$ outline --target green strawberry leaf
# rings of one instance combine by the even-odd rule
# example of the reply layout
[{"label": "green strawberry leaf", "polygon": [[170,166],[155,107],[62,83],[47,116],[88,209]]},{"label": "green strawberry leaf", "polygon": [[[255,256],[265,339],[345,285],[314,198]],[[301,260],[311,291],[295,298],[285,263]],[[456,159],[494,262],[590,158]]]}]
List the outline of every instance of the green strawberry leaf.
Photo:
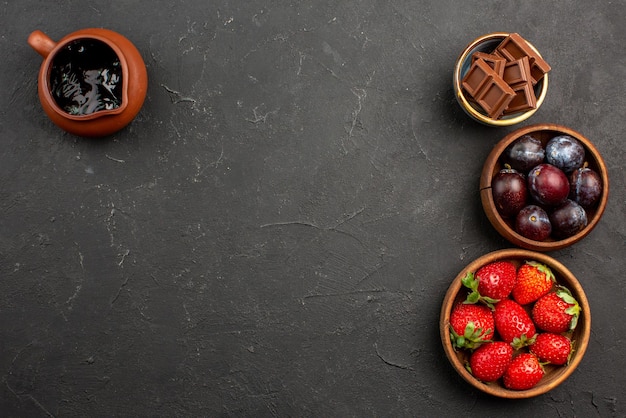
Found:
[{"label": "green strawberry leaf", "polygon": [[518,350],[522,348],[530,345],[534,343],[536,339],[537,335],[537,334],[534,335],[530,338],[528,338],[526,334],[523,334],[519,337],[515,337],[511,343],[512,347],[516,350]]},{"label": "green strawberry leaf", "polygon": [[575,329],[577,325],[578,319],[579,317],[577,313],[575,316],[574,314],[570,322],[569,329],[570,331]]},{"label": "green strawberry leaf", "polygon": [[490,339],[485,339],[483,335],[489,335],[492,331],[490,328],[483,332],[483,328],[476,328],[474,322],[470,321],[466,326],[463,335],[460,335],[455,332],[451,325],[449,325],[450,332],[450,337],[453,347],[463,349],[477,349],[481,344],[493,341]]},{"label": "green strawberry leaf", "polygon": [[466,344],[465,338],[461,336],[460,336],[456,338],[453,338],[453,345],[458,348],[464,348]]},{"label": "green strawberry leaf", "polygon": [[570,351],[567,358],[566,365],[570,365],[569,364],[573,355],[575,351],[576,341],[574,340],[572,340],[570,345],[571,347]]},{"label": "green strawberry leaf", "polygon": [[495,305],[501,300],[483,296],[480,299],[480,301],[484,303],[486,305],[492,310],[496,309],[495,308],[494,304]]},{"label": "green strawberry leaf", "polygon": [[471,338],[475,333],[475,326],[474,322],[470,321],[471,322],[468,322],[464,331],[464,335],[462,335],[466,338]]},{"label": "green strawberry leaf", "polygon": [[478,280],[475,279],[474,273],[470,272],[467,272],[465,276],[461,279],[463,285],[469,289],[475,291],[477,290],[478,284]]},{"label": "green strawberry leaf", "polygon": [[558,291],[557,289],[557,294],[562,300],[570,305],[564,312],[572,316],[569,326],[569,330],[574,330],[577,324],[581,309],[579,304],[568,289],[560,285]]},{"label": "green strawberry leaf", "polygon": [[466,304],[474,304],[478,302],[481,298],[480,292],[479,294],[478,291],[472,291],[474,292],[469,293],[465,301],[463,302]]},{"label": "green strawberry leaf", "polygon": [[483,303],[493,310],[495,304],[499,302],[499,299],[495,299],[485,296],[481,295],[478,290],[479,281],[475,277],[474,273],[468,271],[465,276],[461,280],[463,285],[471,291],[467,296],[463,303],[468,304],[474,304],[479,302]]},{"label": "green strawberry leaf", "polygon": [[481,296],[477,289],[479,283],[476,279],[474,273],[468,271],[465,276],[461,280],[463,285],[471,291],[468,295],[464,303],[469,304],[475,304],[480,300]]}]

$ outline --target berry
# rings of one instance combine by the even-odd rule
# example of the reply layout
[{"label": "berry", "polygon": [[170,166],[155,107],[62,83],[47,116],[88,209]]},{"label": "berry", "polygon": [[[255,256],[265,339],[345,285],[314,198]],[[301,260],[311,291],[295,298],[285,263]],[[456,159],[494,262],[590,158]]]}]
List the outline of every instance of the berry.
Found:
[{"label": "berry", "polygon": [[495,305],[495,310],[494,317],[496,330],[504,341],[511,344],[516,349],[526,346],[532,343],[536,332],[536,327],[529,315],[523,307],[512,299],[504,299]]},{"label": "berry", "polygon": [[505,164],[509,164],[512,168],[522,173],[526,173],[531,169],[544,161],[545,155],[545,151],[540,140],[530,135],[523,135],[508,146],[503,153],[503,160]]},{"label": "berry", "polygon": [[516,268],[514,264],[509,261],[496,261],[485,265],[478,269],[474,275],[469,271],[462,280],[464,285],[473,291],[467,297],[467,303],[474,303],[480,300],[490,305],[508,297],[514,287],[516,278]]},{"label": "berry", "polygon": [[569,180],[563,171],[551,164],[544,163],[537,166],[530,171],[528,175],[528,185],[529,193],[539,204],[547,206],[554,206],[558,205],[566,200],[569,194],[570,188]]},{"label": "berry", "polygon": [[577,168],[582,166],[585,158],[585,150],[581,143],[576,139],[568,135],[559,135],[549,140],[545,149],[547,162],[557,167],[567,173],[571,172]]},{"label": "berry", "polygon": [[563,239],[570,237],[581,231],[587,226],[588,220],[586,212],[578,203],[568,199],[565,202],[555,209],[549,216],[550,221],[553,230],[553,234],[556,238]]},{"label": "berry", "polygon": [[570,339],[563,335],[551,333],[541,333],[537,335],[534,343],[529,346],[529,350],[537,356],[541,362],[554,364],[555,365],[563,365],[568,362],[572,352],[572,347]]},{"label": "berry", "polygon": [[494,317],[492,311],[485,305],[457,303],[453,309],[450,316],[450,335],[452,343],[455,348],[461,348],[474,349],[480,346],[482,343],[490,341],[493,337],[495,327],[494,324]]},{"label": "berry", "polygon": [[482,345],[475,351],[472,354],[469,361],[470,371],[476,378],[484,382],[491,382],[501,378],[513,357],[513,348],[508,344],[502,341],[493,341],[495,342],[486,343]]},{"label": "berry", "polygon": [[516,217],[515,224],[515,230],[521,235],[529,239],[537,241],[544,241],[551,235],[552,227],[547,212],[539,206],[531,204],[523,208]]},{"label": "berry", "polygon": [[495,206],[499,214],[503,217],[515,217],[520,210],[525,206],[528,198],[528,194],[526,178],[516,170],[509,168],[502,168],[493,178],[491,184],[493,197]]},{"label": "berry", "polygon": [[580,311],[580,307],[578,303],[571,294],[569,290],[561,286],[557,290],[541,297],[534,305],[531,314],[533,320],[538,328],[546,332],[561,333],[572,330],[576,327]]},{"label": "berry", "polygon": [[507,368],[503,377],[504,386],[513,390],[525,390],[530,389],[537,385],[545,373],[536,355],[529,353],[521,353],[513,359]]},{"label": "berry", "polygon": [[520,267],[517,272],[517,278],[516,283],[512,291],[512,298],[521,305],[525,305],[534,302],[542,296],[548,293],[552,288],[555,281],[555,276],[549,267],[535,261],[528,261]]}]

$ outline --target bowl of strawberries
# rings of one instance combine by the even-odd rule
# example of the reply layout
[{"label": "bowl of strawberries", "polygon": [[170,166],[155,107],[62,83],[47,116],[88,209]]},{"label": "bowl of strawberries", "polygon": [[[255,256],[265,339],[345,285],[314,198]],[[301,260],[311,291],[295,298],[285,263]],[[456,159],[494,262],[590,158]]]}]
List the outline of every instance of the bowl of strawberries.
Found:
[{"label": "bowl of strawberries", "polygon": [[591,319],[588,301],[578,280],[564,265],[544,253],[521,249],[505,249],[486,254],[469,263],[451,283],[444,298],[440,315],[440,335],[445,353],[453,367],[464,380],[477,389],[494,396],[511,399],[529,398],[543,394],[555,388],[569,377],[581,362],[589,342]]}]

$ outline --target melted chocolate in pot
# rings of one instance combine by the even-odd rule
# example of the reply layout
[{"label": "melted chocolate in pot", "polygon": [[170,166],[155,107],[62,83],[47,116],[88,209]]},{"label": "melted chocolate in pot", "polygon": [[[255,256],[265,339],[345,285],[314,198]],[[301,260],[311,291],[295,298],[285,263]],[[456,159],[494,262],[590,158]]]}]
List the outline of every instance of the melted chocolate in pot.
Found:
[{"label": "melted chocolate in pot", "polygon": [[58,106],[69,114],[76,115],[85,115],[104,110],[110,110],[118,108],[121,104],[122,94],[122,70],[120,61],[115,52],[105,43],[95,39],[85,38],[68,43],[57,53],[53,60],[50,75],[51,93]]}]

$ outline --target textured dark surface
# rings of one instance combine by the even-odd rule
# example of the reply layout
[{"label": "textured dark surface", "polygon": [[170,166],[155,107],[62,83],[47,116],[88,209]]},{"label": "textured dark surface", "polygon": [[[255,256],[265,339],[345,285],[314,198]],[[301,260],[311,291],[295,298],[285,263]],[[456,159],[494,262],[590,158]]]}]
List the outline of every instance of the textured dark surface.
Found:
[{"label": "textured dark surface", "polygon": [[[615,317],[624,315],[626,230],[624,156],[626,7],[623,2],[465,1],[185,1],[41,2],[26,0],[0,4],[1,95],[0,100],[0,409],[3,416],[408,416],[488,416],[512,414],[534,416],[626,416],[625,323]],[[454,60],[466,44],[479,35],[497,31],[518,32],[533,43],[553,67],[547,99],[538,113],[525,123],[546,122],[567,125],[595,141],[609,168],[612,190],[605,216],[591,235],[575,246],[550,254],[568,266],[585,287],[592,310],[592,337],[584,361],[566,383],[545,395],[525,401],[504,401],[478,393],[458,377],[445,358],[438,335],[439,307],[450,281],[471,259],[508,245],[489,224],[479,204],[478,179],[482,164],[492,146],[513,128],[486,128],[470,120],[455,103],[451,83]],[[126,35],[144,55],[150,79],[145,106],[131,125],[111,137],[99,140],[76,138],[55,127],[43,113],[35,91],[41,58],[25,42],[30,32],[39,28],[55,40],[84,27],[105,27]]]}]

